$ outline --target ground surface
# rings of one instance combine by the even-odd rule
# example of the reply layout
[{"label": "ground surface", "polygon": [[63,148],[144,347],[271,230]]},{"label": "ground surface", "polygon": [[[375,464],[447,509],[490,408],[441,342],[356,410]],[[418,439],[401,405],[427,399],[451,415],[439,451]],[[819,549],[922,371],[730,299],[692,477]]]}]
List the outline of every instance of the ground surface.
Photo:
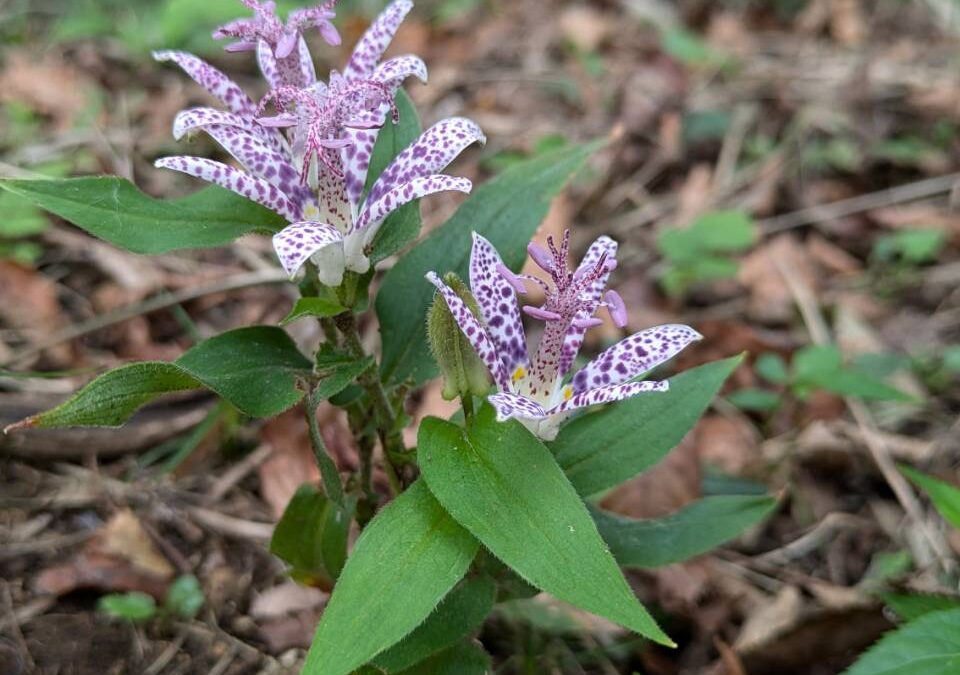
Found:
[{"label": "ground surface", "polygon": [[[960,441],[956,420],[960,405],[960,221],[954,200],[960,174],[959,12],[950,1],[869,3],[864,0],[523,2],[422,1],[400,32],[394,51],[420,53],[431,67],[430,85],[409,87],[426,124],[456,113],[476,118],[491,140],[457,162],[459,173],[481,181],[515,160],[566,143],[609,137],[609,144],[555,205],[541,235],[572,227],[578,250],[602,232],[620,240],[622,255],[615,282],[630,308],[632,329],[675,320],[696,326],[707,338],[679,362],[679,369],[748,350],[751,357],[693,433],[659,466],[605,498],[606,507],[638,518],[666,514],[721,484],[781,495],[776,515],[715,554],[630,578],[644,601],[657,607],[680,650],[653,650],[590,617],[571,615],[561,622],[498,616],[480,634],[502,673],[838,673],[892,624],[874,593],[880,586],[948,590],[960,542],[925,504],[896,495],[876,459],[894,458],[957,482]],[[301,414],[292,413],[259,425],[225,418],[191,436],[215,402],[203,396],[173,399],[151,407],[123,429],[34,433],[0,440],[0,673],[276,673],[296,670],[327,594],[295,588],[264,544],[293,489],[316,476]],[[277,322],[291,306],[291,292],[277,283],[268,241],[251,238],[219,251],[145,258],[119,251],[8,199],[0,227],[0,412],[3,425],[53,404],[103,369],[131,360],[174,358],[198,339],[234,326]],[[252,90],[259,84],[246,59],[221,53],[205,38],[217,18],[185,3],[57,3],[1,2],[0,170],[4,175],[117,173],[156,195],[182,194],[194,186],[150,165],[155,157],[177,151],[168,129],[175,111],[206,99],[184,76],[148,60],[149,49],[165,45],[198,47]],[[762,364],[824,341],[838,343],[848,361],[915,397],[913,401],[861,404],[826,388],[777,381]],[[106,620],[95,611],[97,597],[108,591],[141,590],[161,597],[171,578],[188,572],[199,577],[207,603],[193,621],[167,620],[136,628]],[[753,218],[756,238],[733,251],[701,251],[722,258],[712,269],[670,254],[660,237],[719,210],[738,210]],[[357,460],[343,421],[328,410],[323,431],[344,470]],[[341,7],[346,45],[364,29],[369,2]],[[457,197],[442,197],[425,205],[425,222],[436,225],[456,207]],[[444,411],[437,389],[416,396],[414,415]],[[314,328],[301,321],[290,330],[305,345],[319,338]],[[326,48],[320,71],[342,64],[345,52]],[[609,326],[588,346],[595,351],[617,333]],[[207,139],[196,138],[196,155],[218,152]],[[27,378],[15,374],[41,371],[57,377]]]}]

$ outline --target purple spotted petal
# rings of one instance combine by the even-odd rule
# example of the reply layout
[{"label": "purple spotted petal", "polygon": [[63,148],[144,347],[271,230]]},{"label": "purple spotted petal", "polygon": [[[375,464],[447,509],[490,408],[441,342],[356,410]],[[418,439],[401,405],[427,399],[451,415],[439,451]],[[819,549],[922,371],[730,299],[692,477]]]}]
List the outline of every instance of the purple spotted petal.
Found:
[{"label": "purple spotted petal", "polygon": [[219,70],[197,57],[185,52],[168,50],[153,52],[154,59],[161,62],[172,61],[178,65],[193,79],[228,108],[232,112],[242,115],[252,116],[256,110],[256,105],[242,89]]},{"label": "purple spotted petal", "polygon": [[[588,324],[584,322],[592,317],[596,305],[600,300],[611,271],[607,271],[598,278],[589,288],[587,294],[590,303],[578,312],[565,335],[560,359],[558,367],[558,373],[561,377],[569,371],[581,347]],[[609,237],[601,236],[590,246],[574,275],[583,274],[596,266],[602,256],[606,256],[606,260],[615,260],[617,249],[617,243]]]},{"label": "purple spotted petal", "polygon": [[601,387],[617,384],[636,377],[673,357],[691,343],[703,338],[698,332],[685,325],[671,324],[650,328],[631,335],[604,351],[573,377],[572,384],[576,394]]},{"label": "purple spotted petal", "polygon": [[261,73],[268,84],[270,90],[276,89],[283,84],[280,74],[278,63],[272,48],[269,43],[262,39],[257,42],[257,60]]},{"label": "purple spotted petal", "polygon": [[371,241],[379,226],[390,213],[407,203],[416,199],[441,191],[457,191],[468,193],[472,190],[472,182],[466,178],[441,175],[432,175],[415,179],[388,192],[374,202],[368,201],[360,215],[352,231],[367,230],[364,235],[367,242]]},{"label": "purple spotted petal", "polygon": [[504,390],[508,389],[510,381],[508,374],[487,331],[455,292],[451,289],[433,272],[428,272],[426,277],[441,293],[462,332],[491,373],[494,380],[500,389]]},{"label": "purple spotted petal", "polygon": [[669,383],[665,381],[643,381],[603,387],[579,393],[546,412],[550,415],[557,414],[588,406],[616,401],[631,397],[637,394],[647,392],[666,392],[669,388]]},{"label": "purple spotted petal", "polygon": [[[311,53],[307,44],[303,37],[300,37],[298,47],[299,59],[304,86],[308,86],[317,81],[317,77]],[[333,34],[339,40],[339,36],[333,28]],[[339,44],[339,41],[335,43],[329,40],[327,41],[331,44]]]},{"label": "purple spotted petal", "polygon": [[288,160],[286,156],[272,149],[257,136],[231,126],[213,124],[205,127],[205,131],[246,168],[248,172],[273,184],[288,196],[297,195],[301,187],[299,173]]},{"label": "purple spotted petal", "polygon": [[292,222],[298,220],[300,211],[294,203],[275,186],[264,180],[252,176],[237,169],[209,159],[185,156],[175,156],[158,159],[155,163],[155,167],[176,170],[221,186],[262,205]]},{"label": "purple spotted petal", "polygon": [[399,26],[413,6],[412,0],[395,0],[375,20],[357,43],[350,59],[343,72],[344,76],[350,79],[364,79],[369,78],[387,47],[392,40]]},{"label": "purple spotted petal", "polygon": [[414,55],[403,55],[388,60],[377,66],[370,79],[388,86],[392,90],[396,90],[409,76],[415,76],[425,84],[428,78],[427,68],[423,60]]},{"label": "purple spotted petal", "polygon": [[500,255],[488,240],[474,232],[470,263],[470,288],[477,301],[489,332],[509,373],[513,374],[518,367],[526,367],[528,363],[528,356],[524,331],[512,285],[498,270],[498,266],[503,264]]},{"label": "purple spotted petal", "polygon": [[548,417],[549,413],[544,408],[534,401],[526,397],[511,393],[501,392],[488,397],[489,402],[493,405],[497,413],[497,421],[505,421],[512,418],[541,419]]},{"label": "purple spotted petal", "polygon": [[278,130],[259,124],[251,117],[207,107],[198,107],[180,111],[173,120],[173,137],[179,141],[186,133],[214,124],[230,126],[256,135],[269,144],[275,151],[284,152],[282,137]]},{"label": "purple spotted petal", "polygon": [[360,205],[360,200],[366,181],[369,164],[380,127],[384,124],[390,105],[384,104],[379,110],[366,112],[349,120],[357,127],[346,127],[343,131],[344,137],[352,142],[340,151],[344,169],[344,177],[346,193],[351,204],[357,209]]},{"label": "purple spotted petal", "polygon": [[309,258],[326,247],[337,244],[342,244],[343,238],[341,233],[334,227],[328,224],[314,221],[302,221],[291,224],[273,236],[273,245],[285,271],[292,277]]},{"label": "purple spotted petal", "polygon": [[344,231],[347,231],[352,221],[350,205],[346,198],[344,178],[328,170],[319,171],[317,193],[322,219],[333,224]]},{"label": "purple spotted petal", "polygon": [[367,198],[370,203],[378,200],[389,191],[414,179],[436,173],[442,170],[469,145],[475,142],[485,143],[485,136],[477,124],[466,118],[455,117],[442,120],[422,133],[419,138],[397,155],[373,185]]}]

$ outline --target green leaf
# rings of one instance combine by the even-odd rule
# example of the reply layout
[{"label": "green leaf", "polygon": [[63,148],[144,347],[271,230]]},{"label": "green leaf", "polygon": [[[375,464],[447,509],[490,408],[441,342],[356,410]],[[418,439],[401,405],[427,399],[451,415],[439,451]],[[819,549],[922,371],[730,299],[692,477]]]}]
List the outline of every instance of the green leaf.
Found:
[{"label": "green leaf", "polygon": [[214,247],[227,244],[241,236],[252,232],[271,233],[278,231],[285,223],[282,217],[257,204],[217,186],[211,186],[183,198],[162,200],[145,195],[127,180],[114,176],[102,176],[47,180],[0,180],[0,187],[33,203],[61,217],[93,235],[132,252],[144,254],[158,254],[181,249]]},{"label": "green leaf", "polygon": [[921,593],[882,593],[881,596],[885,603],[890,606],[904,621],[912,621],[929,613],[949,610],[960,609],[960,597]]},{"label": "green leaf", "polygon": [[98,601],[98,611],[109,616],[135,622],[142,622],[153,618],[156,614],[157,610],[155,601],[153,597],[145,593],[136,591],[125,593],[116,593],[103,596]]},{"label": "green leaf", "polygon": [[[399,113],[399,120],[395,125],[388,121],[380,131],[372,154],[365,189],[365,195],[383,171],[396,156],[420,136],[421,126],[416,109],[405,90],[399,89],[395,100]],[[375,236],[371,245],[370,261],[373,265],[398,251],[416,239],[421,227],[420,203],[418,199],[401,207],[389,215]]]},{"label": "green leaf", "polygon": [[495,585],[489,576],[479,576],[464,581],[448,595],[426,621],[404,639],[374,659],[374,664],[386,673],[395,673],[410,667],[466,638],[480,626],[493,607],[495,591]]},{"label": "green leaf", "polygon": [[682,28],[671,28],[662,32],[660,38],[663,51],[674,58],[689,66],[722,66],[728,62],[728,57],[712,48],[698,35]]},{"label": "green leaf", "polygon": [[491,662],[490,658],[479,644],[473,641],[464,641],[406,670],[398,672],[397,675],[485,675],[491,672]]},{"label": "green leaf", "polygon": [[692,428],[728,377],[743,360],[743,354],[683,372],[670,379],[670,389],[666,392],[638,396],[619,402],[600,411],[584,414],[566,424],[550,446],[560,465],[580,494],[586,496],[593,495],[624,482],[660,461]]},{"label": "green leaf", "polygon": [[27,419],[15,426],[48,427],[81,426],[120,426],[141,406],[165,393],[205,387],[220,395],[243,412],[254,417],[272,417],[296,404],[304,393],[297,388],[297,378],[310,372],[311,364],[299,351],[289,336],[279,327],[255,326],[233,330],[207,340],[190,349],[174,362],[144,362],[131,364],[109,371],[98,377],[61,405]]},{"label": "green leaf", "polygon": [[494,554],[531,583],[562,600],[609,619],[662,644],[673,644],[635,597],[618,566],[600,536],[584,504],[545,446],[518,422],[496,423],[493,408],[484,404],[467,431],[447,421],[429,417],[421,423],[418,439],[418,456],[423,476],[441,504]]},{"label": "green leaf", "polygon": [[381,511],[364,529],[342,571],[319,624],[302,672],[306,675],[346,675],[406,636],[425,620],[441,600],[463,576],[477,552],[479,543],[438,504],[421,479]]},{"label": "green leaf", "polygon": [[769,497],[730,495],[703,498],[666,517],[650,520],[637,520],[626,518],[595,508],[591,511],[600,533],[621,566],[652,568],[679,562],[706,552],[736,537],[744,530],[758,523],[770,513],[777,501]]},{"label": "green leaf", "polygon": [[164,603],[165,609],[184,619],[193,619],[202,607],[205,601],[202,589],[197,578],[191,574],[180,575],[173,583],[168,590]]},{"label": "green leaf", "polygon": [[280,325],[284,326],[301,318],[308,317],[314,317],[318,318],[333,317],[347,310],[335,300],[329,298],[313,297],[301,297],[297,301],[287,316],[280,321]]},{"label": "green leaf", "polygon": [[754,369],[758,376],[773,384],[786,384],[790,377],[786,363],[779,354],[772,352],[767,352],[760,355],[757,359],[754,365]]},{"label": "green leaf", "polygon": [[322,358],[323,350],[318,354],[318,370],[321,370],[324,377],[317,385],[313,394],[313,400],[316,405],[321,401],[334,397],[355,381],[362,374],[375,365],[375,359],[372,355],[356,360],[351,357],[347,360],[334,364]]},{"label": "green leaf", "polygon": [[840,350],[834,345],[821,346],[815,345],[809,345],[799,350],[793,355],[792,364],[795,381],[814,383],[821,378],[837,372],[843,368],[843,359]]},{"label": "green leaf", "polygon": [[299,582],[328,590],[332,588],[346,561],[348,532],[352,515],[349,509],[341,509],[315,486],[304,483],[297,491],[288,504],[274,531],[270,543],[270,551],[292,566],[291,576]]},{"label": "green leaf", "polygon": [[729,394],[726,399],[731,403],[742,410],[767,412],[775,410],[779,407],[781,400],[780,395],[775,392],[758,388],[745,388]]},{"label": "green leaf", "polygon": [[442,274],[452,271],[467,279],[472,230],[484,236],[497,248],[509,268],[518,269],[526,257],[526,246],[548,211],[551,201],[599,144],[593,143],[563,149],[518,164],[477,188],[448,221],[415,246],[386,274],[376,300],[376,310],[380,325],[383,348],[382,373],[385,379],[398,383],[409,377],[419,384],[434,376],[438,371],[427,346],[425,317],[436,290],[423,277],[430,270]]},{"label": "green leaf", "polygon": [[921,488],[931,500],[933,504],[942,517],[955,528],[960,529],[960,488],[949,483],[945,482],[905,465],[898,465],[899,471]]},{"label": "green leaf", "polygon": [[853,396],[868,400],[882,400],[915,401],[914,397],[870,375],[851,368],[845,368],[838,371],[821,373],[807,381],[829,391],[845,396]]},{"label": "green leaf", "polygon": [[849,669],[845,671],[845,675],[956,675],[960,670],[960,609],[929,613],[892,632],[888,633]]},{"label": "green leaf", "polygon": [[710,212],[699,217],[691,224],[689,229],[697,238],[701,247],[706,250],[717,252],[737,252],[749,248],[756,239],[756,229],[750,216],[745,212],[737,210],[727,210]]}]

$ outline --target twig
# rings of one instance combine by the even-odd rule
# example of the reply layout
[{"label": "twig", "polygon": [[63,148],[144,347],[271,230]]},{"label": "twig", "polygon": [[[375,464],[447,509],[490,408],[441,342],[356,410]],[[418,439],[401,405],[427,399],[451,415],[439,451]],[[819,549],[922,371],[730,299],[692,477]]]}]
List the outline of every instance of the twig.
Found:
[{"label": "twig", "polygon": [[186,631],[182,631],[175,639],[158,657],[147,669],[143,671],[143,675],[159,675],[175,656],[179,651],[187,635]]},{"label": "twig", "polygon": [[288,282],[285,272],[277,268],[265,271],[258,271],[233,276],[200,286],[182,289],[172,293],[163,293],[136,304],[119,308],[70,327],[38,343],[25,348],[14,354],[7,360],[0,363],[0,367],[9,367],[39,354],[45,350],[65,342],[70,341],[137,316],[173,306],[208,295],[237,290],[260,285]]},{"label": "twig", "polygon": [[[930,550],[916,551],[918,560],[928,560],[935,556],[944,570],[950,570],[953,566],[952,556],[945,541],[926,519],[922,508],[907,480],[897,470],[888,447],[884,441],[868,409],[860,399],[846,396],[844,400],[859,427],[870,454],[875,463],[909,518],[917,528]],[[770,258],[784,279],[794,298],[814,343],[822,346],[831,343],[829,330],[820,312],[812,292],[790,267],[775,256]]]},{"label": "twig", "polygon": [[252,471],[265,461],[274,452],[274,447],[268,443],[264,443],[242,460],[231,467],[217,479],[209,491],[203,502],[210,507],[220,501],[226,493]]},{"label": "twig", "polygon": [[[15,620],[11,622],[11,630],[23,654],[28,671],[32,671],[36,665],[33,659],[21,629],[18,621]],[[13,597],[9,587],[9,582],[3,581],[5,613],[12,617],[14,613]]]},{"label": "twig", "polygon": [[274,528],[274,524],[246,520],[227,515],[216,511],[199,507],[192,507],[187,510],[199,524],[221,534],[241,539],[266,542],[271,539]]},{"label": "twig", "polygon": [[830,512],[809,531],[779,548],[768,551],[755,557],[754,560],[766,563],[782,565],[803,557],[812,552],[831,539],[838,533],[844,530],[854,529],[862,525],[865,520],[851,514],[840,512]]},{"label": "twig", "polygon": [[909,183],[857,196],[851,198],[814,206],[758,221],[759,229],[767,235],[798,227],[847,216],[873,209],[924,198],[951,191],[960,180],[960,172]]}]

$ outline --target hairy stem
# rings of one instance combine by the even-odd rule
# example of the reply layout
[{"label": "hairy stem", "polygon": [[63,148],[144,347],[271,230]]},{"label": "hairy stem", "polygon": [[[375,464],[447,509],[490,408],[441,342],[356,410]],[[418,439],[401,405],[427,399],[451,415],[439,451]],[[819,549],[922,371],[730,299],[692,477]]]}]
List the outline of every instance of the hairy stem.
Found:
[{"label": "hairy stem", "polygon": [[322,479],[327,496],[342,508],[345,502],[344,493],[338,470],[323,441],[316,417],[318,403],[312,393],[304,402],[304,407],[308,424],[310,437],[316,461],[320,470]]}]

